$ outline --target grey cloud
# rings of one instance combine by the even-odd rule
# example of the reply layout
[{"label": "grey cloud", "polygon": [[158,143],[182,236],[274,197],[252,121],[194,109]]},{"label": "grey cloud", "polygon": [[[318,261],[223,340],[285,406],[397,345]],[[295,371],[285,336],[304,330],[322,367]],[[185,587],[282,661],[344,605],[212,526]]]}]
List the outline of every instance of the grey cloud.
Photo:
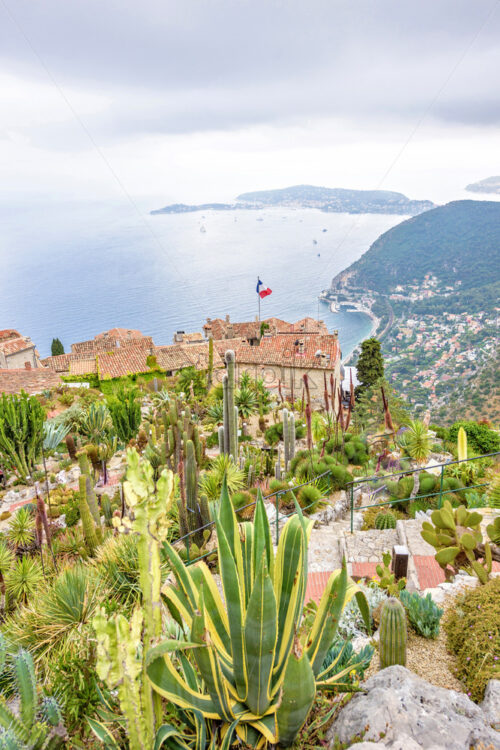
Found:
[{"label": "grey cloud", "polygon": [[[316,117],[367,119],[415,118],[421,115],[491,9],[499,5],[498,0],[378,0],[167,0],[120,0],[46,0],[37,4],[29,0],[6,0],[22,29],[61,86],[79,86],[106,93],[113,100],[105,112],[85,120],[97,137],[106,141],[135,134],[228,130],[256,124],[288,124]],[[451,79],[432,111],[433,116],[449,122],[488,124],[498,122],[497,73],[499,68],[500,7]],[[5,69],[25,75],[42,75],[35,57],[6,16],[0,4],[0,45]],[[80,137],[72,124],[40,127],[34,141],[64,148],[78,148]]]}]

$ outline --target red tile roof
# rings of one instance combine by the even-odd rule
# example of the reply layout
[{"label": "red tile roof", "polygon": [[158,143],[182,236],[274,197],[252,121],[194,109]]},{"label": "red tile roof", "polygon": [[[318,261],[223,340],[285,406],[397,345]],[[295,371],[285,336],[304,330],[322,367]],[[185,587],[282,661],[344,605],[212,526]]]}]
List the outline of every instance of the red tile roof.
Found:
[{"label": "red tile roof", "polygon": [[46,368],[27,369],[23,368],[18,368],[14,369],[0,369],[0,392],[13,393],[18,393],[23,390],[31,394],[40,392],[45,389],[55,387],[61,384],[60,378],[57,374]]},{"label": "red tile roof", "polygon": [[141,347],[134,347],[130,346],[116,349],[108,352],[102,352],[97,355],[99,372],[100,378],[113,378],[125,376],[131,373],[139,373],[148,372],[150,369],[147,363],[147,358],[149,354],[149,350]]},{"label": "red tile roof", "polygon": [[260,337],[260,329],[262,323],[267,323],[269,327],[268,333],[272,335],[283,333],[295,333],[318,334],[328,335],[328,330],[323,321],[318,321],[310,317],[303,318],[295,323],[290,323],[274,317],[270,317],[261,321],[237,322],[233,322],[219,318],[213,319],[207,319],[207,323],[204,326],[205,334],[216,339],[234,338],[241,337],[247,339],[254,339]]},{"label": "red tile roof", "polygon": [[129,329],[117,327],[109,330],[102,333],[96,335],[95,340],[106,338],[132,339],[145,338],[141,331],[134,329]]},{"label": "red tile roof", "polygon": [[238,364],[247,364],[290,366],[314,369],[335,369],[340,354],[340,350],[337,338],[332,335],[311,334],[299,340],[303,341],[303,346],[295,345],[297,339],[295,335],[285,334],[279,334],[275,336],[263,337],[258,345],[252,346],[246,341],[239,339],[227,340],[214,343],[221,356],[229,349],[234,349]]},{"label": "red tile roof", "polygon": [[21,351],[34,348],[34,344],[29,337],[22,336],[19,332],[13,329],[7,329],[0,331],[0,349],[6,357]]}]

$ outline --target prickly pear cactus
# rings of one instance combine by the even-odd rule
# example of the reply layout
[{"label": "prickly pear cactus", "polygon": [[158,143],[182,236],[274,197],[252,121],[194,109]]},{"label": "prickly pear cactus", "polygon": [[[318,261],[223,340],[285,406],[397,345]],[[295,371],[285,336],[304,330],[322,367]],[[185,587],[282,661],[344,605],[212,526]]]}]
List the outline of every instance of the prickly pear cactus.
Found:
[{"label": "prickly pear cactus", "polygon": [[431,522],[423,522],[421,534],[422,538],[436,549],[435,559],[444,571],[446,578],[450,578],[463,568],[471,568],[482,584],[487,582],[492,569],[492,557],[490,544],[486,542],[483,549],[483,537],[480,527],[482,516],[479,512],[470,512],[463,504],[454,510],[449,501],[445,500],[442,508],[431,513]]},{"label": "prickly pear cactus", "polygon": [[397,596],[400,591],[406,586],[406,578],[401,578],[396,582],[395,576],[390,567],[392,557],[390,552],[386,552],[382,555],[383,563],[376,566],[376,572],[380,579],[379,586],[387,591],[392,596]]},{"label": "prickly pear cactus", "polygon": [[396,598],[390,597],[382,606],[380,621],[380,665],[381,669],[394,665],[400,665],[405,666],[406,662],[407,627],[405,610],[401,603]]}]

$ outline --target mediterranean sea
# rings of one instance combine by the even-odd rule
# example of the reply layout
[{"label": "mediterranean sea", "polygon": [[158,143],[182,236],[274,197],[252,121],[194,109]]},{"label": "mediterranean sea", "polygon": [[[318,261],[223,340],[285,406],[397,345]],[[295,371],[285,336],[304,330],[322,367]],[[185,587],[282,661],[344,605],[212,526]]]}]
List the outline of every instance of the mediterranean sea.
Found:
[{"label": "mediterranean sea", "polygon": [[330,285],[331,278],[361,256],[378,236],[407,217],[396,215],[353,215],[322,212],[318,210],[273,208],[259,211],[214,212],[150,216],[146,212],[160,203],[141,209],[141,216],[129,206],[106,203],[53,203],[9,204],[4,201],[0,208],[0,329],[13,327],[33,339],[42,357],[49,354],[52,337],[60,337],[65,347],[115,326],[138,329],[154,338],[156,344],[170,344],[175,330],[201,331],[206,318],[230,315],[234,321],[254,319],[257,313],[256,276],[273,292],[261,302],[261,318],[273,316],[293,321],[307,316],[323,318],[330,331],[338,330],[343,358],[371,332],[372,320],[362,313],[331,313],[326,304],[317,302],[319,292]]}]

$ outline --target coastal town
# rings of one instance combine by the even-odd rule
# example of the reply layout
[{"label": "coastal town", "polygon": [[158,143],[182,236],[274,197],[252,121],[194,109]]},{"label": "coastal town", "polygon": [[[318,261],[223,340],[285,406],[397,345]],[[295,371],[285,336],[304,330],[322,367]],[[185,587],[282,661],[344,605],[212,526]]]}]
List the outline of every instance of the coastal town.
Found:
[{"label": "coastal town", "polygon": [[[487,413],[491,419],[500,416],[500,406],[495,399],[500,387],[498,369],[494,364],[498,357],[498,332],[500,324],[500,305],[486,310],[476,309],[453,312],[441,309],[443,300],[452,297],[460,286],[442,285],[436,276],[429,272],[421,283],[398,285],[388,294],[350,287],[348,280],[338,289],[325,290],[320,297],[330,305],[333,312],[341,310],[356,310],[371,316],[373,323],[372,333],[380,340],[384,356],[386,377],[417,414],[421,415],[430,410],[432,418],[449,419],[458,418],[464,409],[464,394],[467,393],[469,404],[476,414],[480,413],[487,395]],[[354,364],[359,353],[359,347],[349,356],[349,362]],[[419,310],[419,304],[424,302],[427,307]]]}]

